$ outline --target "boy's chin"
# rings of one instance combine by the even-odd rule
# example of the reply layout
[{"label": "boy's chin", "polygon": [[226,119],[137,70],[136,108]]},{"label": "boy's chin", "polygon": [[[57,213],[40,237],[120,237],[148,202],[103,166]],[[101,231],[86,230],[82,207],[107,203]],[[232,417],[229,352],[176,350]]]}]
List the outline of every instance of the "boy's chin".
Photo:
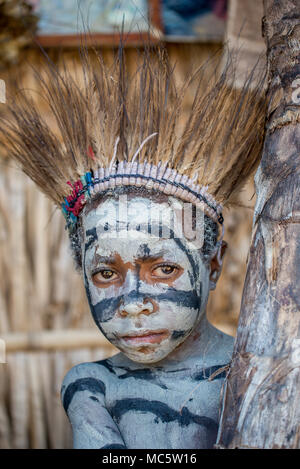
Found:
[{"label": "boy's chin", "polygon": [[144,364],[154,364],[159,362],[165,359],[173,350],[166,350],[148,351],[146,350],[142,352],[143,351],[127,351],[121,350],[122,353],[129,359],[134,362]]}]

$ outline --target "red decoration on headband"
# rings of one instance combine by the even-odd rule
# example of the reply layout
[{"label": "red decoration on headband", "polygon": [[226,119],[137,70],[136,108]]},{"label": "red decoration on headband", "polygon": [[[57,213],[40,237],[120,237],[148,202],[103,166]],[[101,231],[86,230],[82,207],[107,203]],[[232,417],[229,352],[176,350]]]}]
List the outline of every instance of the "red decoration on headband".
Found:
[{"label": "red decoration on headband", "polygon": [[85,200],[85,196],[86,195],[82,194],[78,197],[78,193],[83,189],[83,185],[81,180],[77,180],[74,184],[74,187],[70,181],[67,181],[67,184],[73,189],[72,194],[66,197],[67,201],[71,205],[74,200],[76,200],[73,206],[66,206],[67,211],[71,212],[76,216],[78,216],[82,208],[83,204]]},{"label": "red decoration on headband", "polygon": [[67,210],[71,212],[77,217],[81,211],[85,201],[85,195],[83,194],[81,194],[76,201],[73,207],[67,207]]}]

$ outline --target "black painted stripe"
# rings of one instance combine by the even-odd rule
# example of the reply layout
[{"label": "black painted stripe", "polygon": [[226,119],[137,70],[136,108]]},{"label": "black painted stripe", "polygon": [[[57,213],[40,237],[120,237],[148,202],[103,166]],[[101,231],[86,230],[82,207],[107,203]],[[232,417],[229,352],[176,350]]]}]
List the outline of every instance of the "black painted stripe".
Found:
[{"label": "black painted stripe", "polygon": [[[126,302],[129,301],[137,301],[143,300],[147,293],[138,294],[136,290],[133,290],[126,295],[121,295],[116,297],[106,298],[102,300],[95,305],[90,305],[93,316],[95,321],[98,326],[102,323],[110,320],[115,314],[122,301]],[[197,310],[201,307],[201,299],[195,290],[187,291],[176,290],[176,289],[170,287],[166,292],[159,294],[151,294],[151,298],[157,302],[166,301],[178,304],[178,305]]]},{"label": "black painted stripe", "polygon": [[94,401],[99,402],[99,399],[98,398],[94,396],[90,396],[89,398]]},{"label": "black painted stripe", "polygon": [[[108,371],[115,375],[118,379],[122,379],[122,380],[131,378],[139,380],[148,381],[153,380],[155,385],[156,385],[163,389],[168,389],[166,385],[156,382],[157,375],[156,372],[157,371],[161,370],[161,366],[156,368],[155,372],[148,368],[138,369],[131,369],[126,367],[118,366],[114,368],[109,361],[105,360],[103,361],[99,361],[93,362],[105,367]],[[120,370],[124,374],[117,374],[116,369]]]},{"label": "black painted stripe", "polygon": [[154,373],[149,369],[138,369],[140,370],[136,370],[130,371],[130,370],[123,374],[118,376],[118,379],[125,379],[132,378],[141,380],[146,381],[151,381],[152,379],[152,385],[156,385],[162,389],[168,389],[166,385],[158,382],[156,381],[157,377],[155,373]]},{"label": "black painted stripe", "polygon": [[90,238],[89,239],[85,245],[85,253],[91,245],[96,241],[98,240],[98,237],[96,227],[93,228],[86,231],[86,237]]},{"label": "black painted stripe", "polygon": [[63,406],[66,413],[72,400],[76,392],[88,390],[89,392],[94,393],[105,395],[105,384],[101,380],[89,377],[87,378],[80,378],[68,385],[64,394],[63,399]]},{"label": "black painted stripe", "polygon": [[[109,359],[104,359],[106,360],[94,361],[93,363],[103,366],[105,368],[111,373],[115,375],[116,375],[116,367],[115,367],[110,363]],[[117,368],[119,368],[118,366]]]},{"label": "black painted stripe", "polygon": [[187,426],[193,423],[203,426],[210,431],[217,432],[218,426],[214,420],[205,416],[199,416],[190,412],[185,406],[180,412],[173,409],[163,402],[152,400],[147,400],[140,398],[128,398],[117,401],[109,410],[112,416],[117,423],[119,423],[123,415],[129,412],[136,412],[151,413],[153,414],[164,423],[175,421],[182,427]]},{"label": "black painted stripe", "polygon": [[107,444],[103,446],[98,449],[126,449],[126,446],[121,444]]},{"label": "black painted stripe", "polygon": [[[159,377],[159,373],[172,374],[185,371],[187,372],[187,379],[190,372],[191,372],[191,368],[181,368],[173,370],[164,370],[162,366],[157,366],[154,371],[149,368],[130,369],[130,368],[123,366],[117,366],[115,367],[107,360],[93,362],[106,368],[108,371],[118,377],[118,379],[126,379],[133,378],[139,380],[143,380],[148,381],[155,380]],[[212,374],[218,370],[222,368],[227,366],[229,364],[220,364],[201,369],[201,370],[194,373],[190,376],[191,380],[200,381],[209,379]],[[213,380],[221,379],[226,377],[226,370],[216,375]],[[175,338],[179,337],[183,331],[174,331],[175,335]],[[165,389],[168,387],[160,383],[154,383]],[[116,370],[120,370],[125,372],[122,374],[117,374]]]},{"label": "black painted stripe", "polygon": [[[193,374],[192,378],[197,381],[207,380],[214,372],[228,365],[229,364],[220,364],[222,365],[217,365],[206,368],[200,371]],[[212,379],[214,380],[220,379],[226,377],[226,370],[223,371],[218,374],[217,374],[215,378]]]},{"label": "black painted stripe", "polygon": [[172,333],[171,339],[173,340],[177,340],[177,339],[182,337],[186,334],[187,334],[188,331],[186,330],[174,330]]}]

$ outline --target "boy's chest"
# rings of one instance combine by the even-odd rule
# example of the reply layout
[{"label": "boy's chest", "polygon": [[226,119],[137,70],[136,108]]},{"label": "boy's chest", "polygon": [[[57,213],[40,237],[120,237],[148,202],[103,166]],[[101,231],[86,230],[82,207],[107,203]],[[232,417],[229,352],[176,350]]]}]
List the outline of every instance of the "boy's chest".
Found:
[{"label": "boy's chest", "polygon": [[119,428],[127,447],[132,448],[203,448],[212,447],[216,440],[218,425],[218,415],[220,391],[223,379],[219,379],[214,382],[204,381],[197,382],[189,378],[183,379],[175,376],[171,378],[161,377],[154,379],[140,379],[136,378],[126,379],[117,379],[110,387],[110,392],[106,396],[106,405],[115,422]]}]

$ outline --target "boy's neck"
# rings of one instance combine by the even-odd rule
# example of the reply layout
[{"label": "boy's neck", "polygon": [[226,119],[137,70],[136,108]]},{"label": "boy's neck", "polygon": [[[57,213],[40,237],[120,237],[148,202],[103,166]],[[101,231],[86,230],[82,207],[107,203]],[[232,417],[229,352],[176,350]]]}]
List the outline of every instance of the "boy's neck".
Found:
[{"label": "boy's neck", "polygon": [[164,360],[163,360],[158,364],[171,369],[180,367],[193,368],[191,367],[211,366],[219,363],[219,360],[224,354],[222,350],[221,342],[221,338],[224,334],[213,326],[211,324],[204,313],[197,326],[187,339]]}]

